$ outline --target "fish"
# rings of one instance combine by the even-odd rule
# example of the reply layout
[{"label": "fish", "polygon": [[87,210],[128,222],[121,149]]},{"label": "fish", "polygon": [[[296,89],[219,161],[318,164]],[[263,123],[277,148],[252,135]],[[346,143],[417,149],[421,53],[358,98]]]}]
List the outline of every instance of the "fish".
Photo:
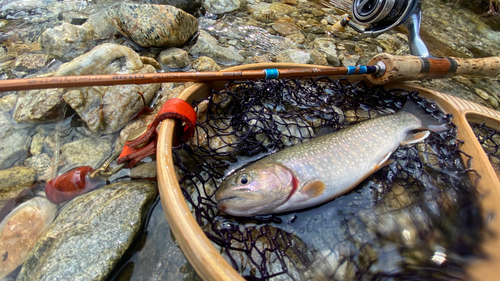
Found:
[{"label": "fish", "polygon": [[441,132],[450,128],[447,124],[439,122],[428,114],[413,101],[408,101],[403,108],[394,114],[378,116],[343,129],[281,150],[228,175],[221,183],[215,193],[217,208],[225,214],[241,217],[282,213],[308,208],[325,203],[350,191],[370,175],[391,163],[390,156],[399,146],[422,141],[430,135],[430,131]]}]

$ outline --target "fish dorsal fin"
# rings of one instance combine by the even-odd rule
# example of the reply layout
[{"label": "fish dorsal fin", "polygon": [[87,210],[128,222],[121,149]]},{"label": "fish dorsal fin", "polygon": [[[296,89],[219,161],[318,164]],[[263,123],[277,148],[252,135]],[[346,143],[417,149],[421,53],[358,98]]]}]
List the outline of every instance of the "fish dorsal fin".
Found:
[{"label": "fish dorsal fin", "polygon": [[415,134],[409,133],[406,137],[400,144],[401,145],[411,144],[419,142],[427,138],[430,134],[430,132],[428,131],[419,131],[421,132],[413,133]]},{"label": "fish dorsal fin", "polygon": [[300,192],[303,195],[308,197],[309,198],[314,198],[320,196],[325,190],[325,185],[323,181],[317,180],[313,180],[306,182]]}]

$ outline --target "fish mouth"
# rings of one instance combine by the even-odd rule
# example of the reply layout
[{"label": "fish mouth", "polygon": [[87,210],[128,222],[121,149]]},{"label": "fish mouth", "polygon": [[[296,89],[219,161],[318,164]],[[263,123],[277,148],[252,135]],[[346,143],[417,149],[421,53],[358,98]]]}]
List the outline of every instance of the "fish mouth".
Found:
[{"label": "fish mouth", "polygon": [[222,203],[230,200],[240,198],[237,196],[230,196],[228,197],[227,197],[217,200],[217,205],[221,204]]}]

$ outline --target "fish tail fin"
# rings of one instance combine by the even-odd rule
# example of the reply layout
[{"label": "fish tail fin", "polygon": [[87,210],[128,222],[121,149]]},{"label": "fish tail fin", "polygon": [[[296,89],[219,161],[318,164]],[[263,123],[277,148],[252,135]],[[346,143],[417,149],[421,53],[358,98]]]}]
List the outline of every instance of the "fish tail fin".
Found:
[{"label": "fish tail fin", "polygon": [[401,110],[412,114],[420,120],[422,125],[420,129],[431,130],[429,131],[440,132],[445,131],[449,129],[448,124],[440,122],[433,117],[428,113],[415,102],[409,99]]}]

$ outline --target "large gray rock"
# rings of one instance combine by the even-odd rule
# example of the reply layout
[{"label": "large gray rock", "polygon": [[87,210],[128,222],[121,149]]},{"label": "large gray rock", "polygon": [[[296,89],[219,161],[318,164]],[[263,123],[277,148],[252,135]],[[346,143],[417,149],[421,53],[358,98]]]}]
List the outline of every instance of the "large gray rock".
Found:
[{"label": "large gray rock", "polygon": [[92,138],[88,137],[90,138],[85,138],[72,142],[64,144],[61,149],[61,158],[63,159],[65,167],[61,170],[65,170],[80,166],[88,166],[95,167],[103,160],[111,154],[112,144],[112,139],[108,137],[98,138]]},{"label": "large gray rock", "polygon": [[[143,101],[138,93],[142,93],[146,101],[149,102],[159,88],[160,84],[133,84],[129,85],[123,85],[81,88],[74,89],[63,95],[64,100],[75,110],[86,123],[91,131],[96,132],[110,134],[118,131],[127,123],[142,109],[144,105]],[[103,44],[96,47],[92,50],[68,63],[62,65],[54,76],[88,75],[93,74],[133,74],[152,73],[156,72],[155,68],[151,65],[147,64],[143,64],[140,57],[131,49],[127,47],[115,44]]]},{"label": "large gray rock", "polygon": [[142,47],[152,47],[150,46],[163,47],[169,46],[171,47],[184,45],[196,32],[198,28],[198,22],[196,18],[180,9],[166,5],[152,5],[142,4],[122,3],[118,8],[116,15],[110,19],[113,24],[121,33],[129,38]]},{"label": "large gray rock", "polygon": [[245,59],[238,53],[237,49],[232,46],[227,47],[223,47],[219,45],[216,39],[206,32],[202,30],[200,30],[199,36],[196,44],[190,49],[189,53],[195,57],[206,56],[211,58],[215,61],[220,64],[227,65],[234,65],[241,64]]},{"label": "large gray rock", "polygon": [[28,256],[17,279],[21,281],[30,280],[106,280],[110,274],[141,229],[151,205],[157,196],[157,188],[153,183],[141,181],[129,181],[127,182],[118,182],[81,196],[68,203],[60,213],[54,222],[40,238]]},{"label": "large gray rock", "polygon": [[91,46],[90,40],[93,38],[93,32],[92,28],[88,23],[81,26],[75,25],[65,22],[61,25],[44,31],[39,38],[39,43],[45,53],[50,54],[64,61],[68,61],[88,51]]}]

